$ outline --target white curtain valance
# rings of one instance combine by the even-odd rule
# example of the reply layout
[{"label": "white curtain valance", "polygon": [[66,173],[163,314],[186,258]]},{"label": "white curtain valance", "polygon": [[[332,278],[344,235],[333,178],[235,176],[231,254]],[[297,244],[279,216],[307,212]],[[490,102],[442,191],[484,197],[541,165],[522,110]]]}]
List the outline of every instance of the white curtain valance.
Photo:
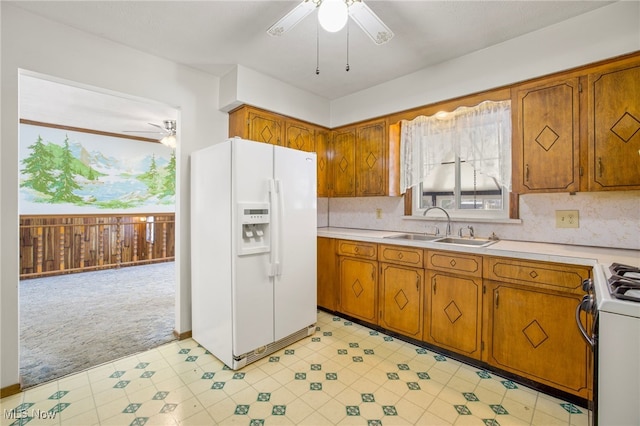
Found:
[{"label": "white curtain valance", "polygon": [[421,116],[411,121],[403,120],[401,124],[401,156],[400,179],[401,192],[422,182],[436,166],[442,163],[446,156],[452,153],[472,165],[475,170],[497,180],[499,184],[510,190],[511,184],[511,116],[510,101],[487,101],[473,107],[461,107],[450,113],[439,113],[429,117]]}]

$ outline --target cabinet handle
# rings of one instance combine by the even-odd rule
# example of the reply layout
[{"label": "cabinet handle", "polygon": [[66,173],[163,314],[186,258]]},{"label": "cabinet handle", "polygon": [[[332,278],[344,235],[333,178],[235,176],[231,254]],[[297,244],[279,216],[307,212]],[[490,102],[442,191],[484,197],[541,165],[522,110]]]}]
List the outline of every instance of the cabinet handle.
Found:
[{"label": "cabinet handle", "polygon": [[599,177],[602,177],[603,171],[602,158],[600,157],[598,157],[598,167]]},{"label": "cabinet handle", "polygon": [[416,278],[416,290],[419,291],[419,285],[420,277],[417,273]]},{"label": "cabinet handle", "polygon": [[529,168],[528,164],[525,164],[525,181],[529,182]]},{"label": "cabinet handle", "polygon": [[497,309],[499,305],[499,290],[496,290],[495,295],[495,308]]},{"label": "cabinet handle", "polygon": [[433,291],[434,295],[436,294],[437,280],[435,277],[434,280]]}]

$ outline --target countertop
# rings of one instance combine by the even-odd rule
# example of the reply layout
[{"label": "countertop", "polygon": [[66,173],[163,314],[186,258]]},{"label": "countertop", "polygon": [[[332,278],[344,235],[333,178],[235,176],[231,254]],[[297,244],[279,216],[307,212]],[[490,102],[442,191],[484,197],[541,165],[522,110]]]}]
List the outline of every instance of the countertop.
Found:
[{"label": "countertop", "polygon": [[318,237],[335,238],[398,245],[471,253],[475,254],[499,256],[582,265],[595,267],[599,264],[606,266],[616,262],[640,267],[640,250],[634,250],[570,245],[506,240],[500,240],[486,247],[473,247],[425,241],[415,241],[389,238],[406,232],[384,231],[352,228],[322,227],[317,230]]}]

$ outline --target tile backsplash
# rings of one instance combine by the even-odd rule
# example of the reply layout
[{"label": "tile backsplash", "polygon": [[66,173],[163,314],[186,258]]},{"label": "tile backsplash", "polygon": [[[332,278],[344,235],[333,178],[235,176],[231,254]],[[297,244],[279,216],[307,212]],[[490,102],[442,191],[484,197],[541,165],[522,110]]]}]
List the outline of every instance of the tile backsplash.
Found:
[{"label": "tile backsplash", "polygon": [[[461,226],[473,225],[477,237],[487,237],[493,233],[502,239],[630,249],[640,249],[640,191],[622,191],[618,192],[588,192],[571,195],[567,193],[549,194],[529,194],[520,196],[520,223],[504,223],[461,221],[453,220],[453,232],[457,233]],[[441,221],[429,220],[408,220],[403,216],[404,202],[402,197],[365,197],[361,198],[318,198],[318,227],[327,226],[409,232],[432,232],[435,225],[439,226],[440,232],[444,232],[444,226]],[[555,228],[555,210],[579,210],[579,228]],[[381,209],[381,218],[377,218],[376,209]]]}]

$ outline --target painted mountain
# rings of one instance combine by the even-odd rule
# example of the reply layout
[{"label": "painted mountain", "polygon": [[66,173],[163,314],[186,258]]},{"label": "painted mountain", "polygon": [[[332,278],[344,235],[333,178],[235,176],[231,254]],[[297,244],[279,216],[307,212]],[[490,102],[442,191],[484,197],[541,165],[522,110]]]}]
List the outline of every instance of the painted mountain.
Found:
[{"label": "painted mountain", "polygon": [[158,152],[156,147],[147,142],[127,141],[136,144],[146,144],[145,149],[135,149],[130,145],[125,149],[114,150],[109,154],[102,150],[87,148],[82,142],[72,141],[66,134],[62,144],[46,140],[39,133],[28,147],[21,161],[21,199],[33,203],[64,205],[79,207],[91,207],[95,209],[127,210],[134,209],[153,210],[158,206],[173,206],[175,202],[175,153]]}]

